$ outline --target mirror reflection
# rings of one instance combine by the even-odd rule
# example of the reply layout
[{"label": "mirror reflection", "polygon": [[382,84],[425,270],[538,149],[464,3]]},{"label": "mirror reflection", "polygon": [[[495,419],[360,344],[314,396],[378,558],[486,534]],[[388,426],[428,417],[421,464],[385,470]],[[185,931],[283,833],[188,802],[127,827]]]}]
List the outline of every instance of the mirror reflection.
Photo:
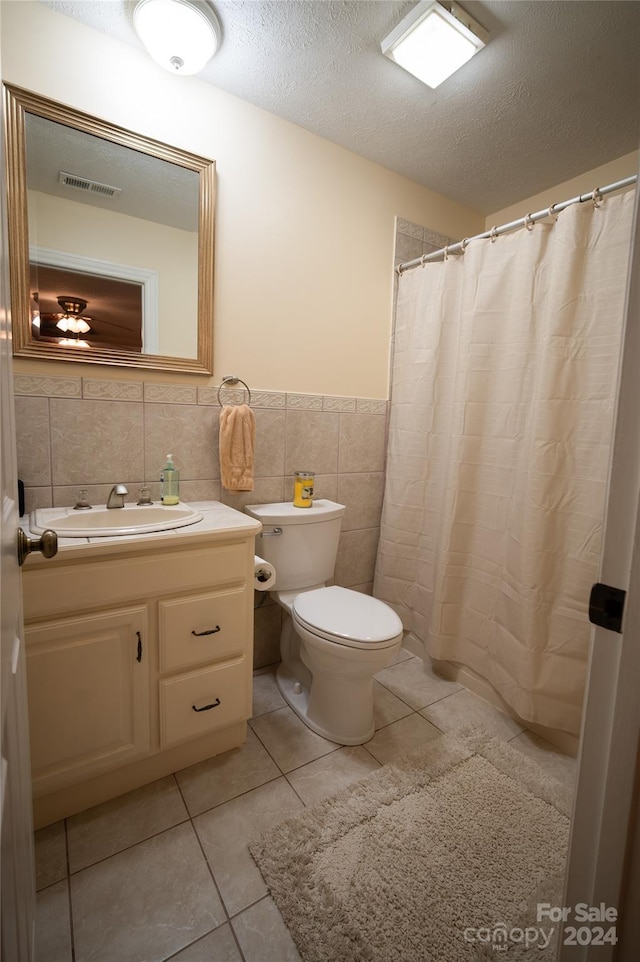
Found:
[{"label": "mirror reflection", "polygon": [[13,307],[15,354],[210,373],[213,255],[213,162],[170,148],[13,87],[7,90],[14,110],[9,110],[10,256],[13,275],[19,280],[20,293]]}]

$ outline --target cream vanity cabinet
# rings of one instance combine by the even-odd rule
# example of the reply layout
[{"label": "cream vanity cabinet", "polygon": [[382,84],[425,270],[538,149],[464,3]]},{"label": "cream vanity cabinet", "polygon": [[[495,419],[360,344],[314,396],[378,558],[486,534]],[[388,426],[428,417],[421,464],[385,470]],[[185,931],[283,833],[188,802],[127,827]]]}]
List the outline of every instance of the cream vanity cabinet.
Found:
[{"label": "cream vanity cabinet", "polygon": [[34,816],[37,828],[243,743],[246,737],[246,720],[251,715],[253,632],[253,571],[254,537],[260,524],[221,504],[216,511],[204,512],[204,521],[181,530],[144,538],[124,538],[78,544],[64,543],[53,560],[30,556],[23,569],[23,583]]}]

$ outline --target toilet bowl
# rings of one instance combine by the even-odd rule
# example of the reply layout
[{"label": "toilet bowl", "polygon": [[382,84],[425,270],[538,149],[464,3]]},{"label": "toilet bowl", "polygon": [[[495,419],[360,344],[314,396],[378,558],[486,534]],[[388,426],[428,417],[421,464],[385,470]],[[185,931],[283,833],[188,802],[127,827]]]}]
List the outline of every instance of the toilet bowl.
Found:
[{"label": "toilet bowl", "polygon": [[280,642],[281,662],[277,672],[277,684],[285,700],[310,729],[339,744],[356,745],[368,740],[374,735],[373,698],[373,675],[392,661],[402,642],[402,624],[396,613],[386,604],[361,592],[325,583],[333,577],[341,522],[345,507],[334,502],[319,500],[309,509],[298,509],[287,503],[246,506],[245,511],[263,523],[263,533],[257,537],[257,553],[273,564],[277,575],[272,595],[285,611]]}]

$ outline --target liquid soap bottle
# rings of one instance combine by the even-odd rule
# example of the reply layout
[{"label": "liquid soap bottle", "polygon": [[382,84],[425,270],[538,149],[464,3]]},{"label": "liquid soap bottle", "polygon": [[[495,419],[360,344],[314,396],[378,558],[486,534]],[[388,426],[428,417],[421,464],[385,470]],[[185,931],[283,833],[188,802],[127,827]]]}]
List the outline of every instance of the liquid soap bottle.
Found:
[{"label": "liquid soap bottle", "polygon": [[172,458],[172,454],[168,454],[166,463],[162,470],[161,478],[162,488],[161,500],[163,505],[175,505],[179,503],[179,473],[174,464]]}]

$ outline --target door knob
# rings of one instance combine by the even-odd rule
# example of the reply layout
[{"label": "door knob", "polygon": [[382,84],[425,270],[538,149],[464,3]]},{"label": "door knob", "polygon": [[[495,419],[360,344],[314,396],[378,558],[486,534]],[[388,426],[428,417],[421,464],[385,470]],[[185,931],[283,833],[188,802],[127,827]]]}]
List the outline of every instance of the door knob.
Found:
[{"label": "door knob", "polygon": [[18,528],[18,557],[19,565],[22,566],[28,555],[33,552],[41,552],[45,558],[51,558],[57,554],[58,546],[58,540],[56,532],[50,529],[45,530],[42,534],[40,538],[32,539],[27,536],[22,528]]}]

